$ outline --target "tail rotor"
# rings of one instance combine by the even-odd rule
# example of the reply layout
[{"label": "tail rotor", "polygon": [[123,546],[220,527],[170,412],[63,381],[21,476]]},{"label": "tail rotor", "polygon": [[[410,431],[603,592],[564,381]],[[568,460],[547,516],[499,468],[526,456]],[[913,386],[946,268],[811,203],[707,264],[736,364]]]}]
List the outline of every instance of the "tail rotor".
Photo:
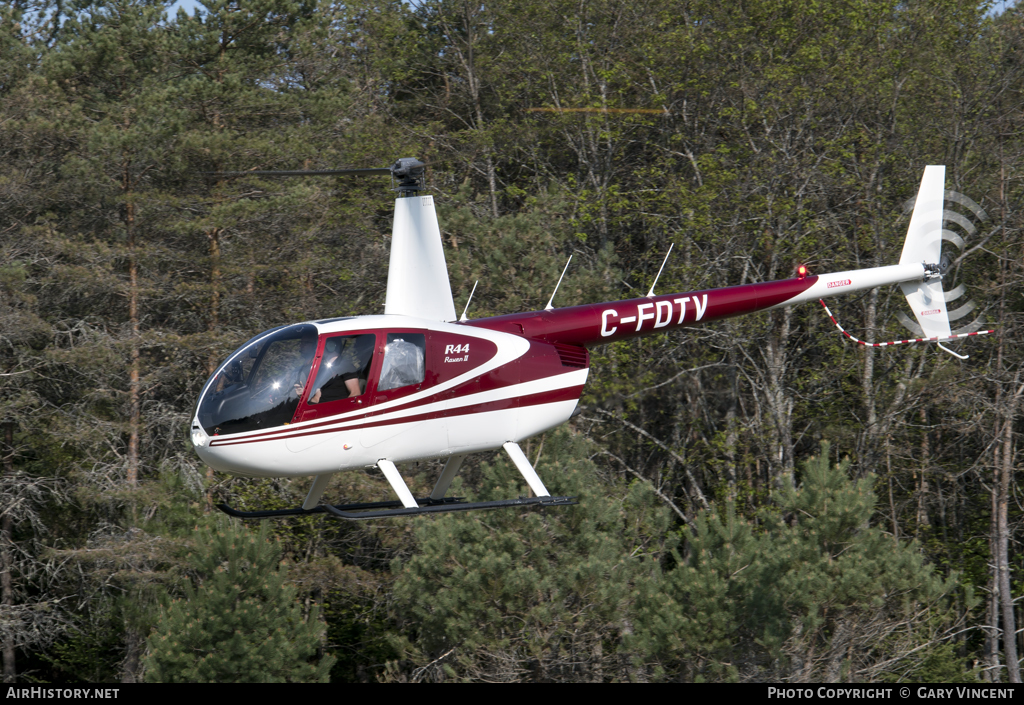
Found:
[{"label": "tail rotor", "polygon": [[[967,318],[979,307],[972,299],[965,299],[966,285],[955,281],[966,253],[966,241],[978,232],[977,224],[988,220],[988,215],[980,205],[961,193],[944,189],[945,167],[928,165],[917,197],[908,201],[903,208],[912,218],[900,262],[919,262],[936,265],[934,276],[922,282],[900,284],[917,322],[901,311],[896,313],[896,319],[912,333],[921,338],[936,338],[940,341],[969,335],[978,331],[985,325],[980,315],[972,320]],[[952,329],[951,324],[961,322],[960,328]]]},{"label": "tail rotor", "polygon": [[[858,344],[871,347],[882,347],[932,341],[943,350],[960,359],[968,358],[945,347],[943,342],[994,332],[982,329],[984,322],[981,315],[952,331],[951,324],[968,318],[978,307],[973,300],[960,301],[966,292],[966,285],[955,282],[962,268],[961,263],[971,250],[965,249],[965,239],[974,236],[978,229],[974,221],[985,222],[989,217],[977,203],[962,194],[944,189],[945,167],[932,165],[926,167],[917,196],[904,205],[911,218],[899,265],[921,265],[925,276],[900,282],[900,286],[917,321],[902,312],[896,312],[896,319],[917,337],[910,339],[876,343],[860,340],[842,328],[822,299],[821,304],[838,329]],[[943,253],[943,242],[951,244],[955,250],[949,247]],[[950,304],[957,307],[950,310]]]}]

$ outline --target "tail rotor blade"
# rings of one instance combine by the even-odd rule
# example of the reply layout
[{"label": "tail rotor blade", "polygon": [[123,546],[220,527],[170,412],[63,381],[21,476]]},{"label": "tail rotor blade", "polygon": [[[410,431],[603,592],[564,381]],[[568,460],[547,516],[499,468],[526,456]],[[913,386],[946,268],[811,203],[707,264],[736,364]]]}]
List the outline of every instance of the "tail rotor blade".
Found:
[{"label": "tail rotor blade", "polygon": [[917,324],[900,311],[896,316],[898,321],[915,335],[930,337],[973,333],[984,325],[981,317],[954,331],[950,330],[950,323],[965,318],[977,308],[977,304],[969,299],[951,312],[946,305],[965,296],[966,288],[963,283],[945,290],[943,286],[952,284],[954,258],[942,254],[942,244],[948,244],[956,248],[962,254],[956,260],[962,259],[965,248],[964,236],[948,227],[955,226],[968,238],[976,234],[979,228],[971,219],[947,206],[954,203],[961,206],[980,223],[988,219],[987,213],[971,199],[957,192],[943,189],[944,167],[927,166],[917,198],[907,201],[905,211],[913,213],[901,260],[940,263],[943,279],[916,283],[900,284],[917,319]]},{"label": "tail rotor blade", "polygon": [[[944,187],[945,167],[932,165],[926,167],[915,203],[901,257],[900,264],[919,263],[937,265],[940,261],[943,224]],[[926,337],[946,337],[951,334],[941,279],[933,279],[926,281],[901,283],[901,288],[918,322]]]}]

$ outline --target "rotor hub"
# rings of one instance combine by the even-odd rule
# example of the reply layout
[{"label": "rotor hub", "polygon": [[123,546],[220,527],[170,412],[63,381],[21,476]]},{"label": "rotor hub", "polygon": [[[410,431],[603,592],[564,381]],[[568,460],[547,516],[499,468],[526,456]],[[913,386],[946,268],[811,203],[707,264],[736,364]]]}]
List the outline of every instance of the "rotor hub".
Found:
[{"label": "rotor hub", "polygon": [[402,158],[397,160],[390,169],[392,177],[398,181],[397,189],[403,197],[417,193],[422,187],[422,182],[425,171],[426,164],[415,158]]}]

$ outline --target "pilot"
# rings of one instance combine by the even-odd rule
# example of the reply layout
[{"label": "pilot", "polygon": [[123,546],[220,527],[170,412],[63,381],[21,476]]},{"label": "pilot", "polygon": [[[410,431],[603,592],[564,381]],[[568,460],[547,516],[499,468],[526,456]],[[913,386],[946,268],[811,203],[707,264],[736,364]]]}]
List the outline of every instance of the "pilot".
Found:
[{"label": "pilot", "polygon": [[363,393],[362,384],[373,352],[375,339],[374,335],[360,335],[351,337],[328,339],[325,344],[325,350],[317,382],[317,387],[309,399],[309,403],[314,404],[324,401],[332,401],[342,398],[351,398],[359,396]]},{"label": "pilot", "polygon": [[308,377],[310,368],[316,347],[316,336],[304,336],[300,343],[300,356],[297,362],[286,375],[286,383],[291,381],[291,388],[296,397],[300,397]]},{"label": "pilot", "polygon": [[243,370],[241,360],[234,360],[227,366],[222,371],[217,380],[214,392],[221,392],[231,385],[243,382]]},{"label": "pilot", "polygon": [[337,371],[338,363],[338,359],[340,355],[343,338],[330,338],[325,343],[324,353],[313,392],[308,400],[308,403],[315,404],[320,402],[322,395],[323,387],[332,380]]},{"label": "pilot", "polygon": [[308,377],[317,342],[315,334],[302,337],[299,343],[299,354],[277,374],[276,369],[283,355],[287,354],[292,345],[291,340],[273,341],[269,344],[273,347],[268,354],[265,350],[257,374],[257,382],[253,397],[262,403],[274,405],[284,403],[289,399],[296,400],[300,398]]}]

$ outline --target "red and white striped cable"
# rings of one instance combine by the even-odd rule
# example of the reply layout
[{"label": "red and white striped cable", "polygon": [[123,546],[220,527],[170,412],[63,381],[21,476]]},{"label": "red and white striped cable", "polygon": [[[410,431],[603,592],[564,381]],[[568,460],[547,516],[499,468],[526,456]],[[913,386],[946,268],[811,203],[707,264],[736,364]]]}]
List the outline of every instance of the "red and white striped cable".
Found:
[{"label": "red and white striped cable", "polygon": [[935,342],[939,343],[952,340],[991,333],[995,330],[988,330],[965,333],[942,337],[937,336],[933,337],[901,340],[879,343],[874,343],[863,341],[853,336],[849,333],[840,325],[823,300],[819,298],[819,301],[834,324],[846,337],[861,345],[872,347],[882,347],[921,342]]}]

